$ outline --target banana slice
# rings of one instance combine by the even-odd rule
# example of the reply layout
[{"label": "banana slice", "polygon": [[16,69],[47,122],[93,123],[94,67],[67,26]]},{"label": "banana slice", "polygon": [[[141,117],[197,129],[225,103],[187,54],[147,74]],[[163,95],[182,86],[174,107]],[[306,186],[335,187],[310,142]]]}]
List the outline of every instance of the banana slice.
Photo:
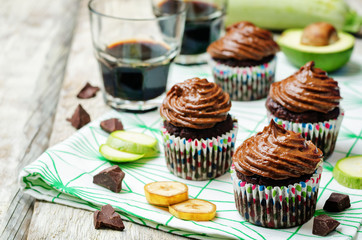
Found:
[{"label": "banana slice", "polygon": [[204,200],[196,199],[189,199],[189,200],[176,204],[169,206],[169,212],[176,217],[182,219],[187,220],[202,221],[206,221],[210,220],[214,218],[216,214],[216,205],[210,202]]},{"label": "banana slice", "polygon": [[159,181],[157,182],[153,182],[145,185],[144,189],[146,198],[149,203],[154,205],[163,206],[167,206],[184,201],[188,200],[188,189],[187,185],[179,182],[169,181]]}]

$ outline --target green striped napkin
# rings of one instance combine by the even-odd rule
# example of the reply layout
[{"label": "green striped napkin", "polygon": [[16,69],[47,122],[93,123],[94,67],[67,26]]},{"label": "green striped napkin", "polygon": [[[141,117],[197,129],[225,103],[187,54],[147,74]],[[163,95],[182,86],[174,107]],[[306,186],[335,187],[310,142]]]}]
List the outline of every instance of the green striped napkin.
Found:
[{"label": "green striped napkin", "polygon": [[[184,236],[200,239],[314,239],[321,238],[312,234],[312,220],[301,226],[287,229],[269,229],[251,225],[240,216],[235,207],[232,185],[229,173],[213,180],[205,181],[190,181],[178,178],[171,174],[166,167],[162,150],[161,135],[159,130],[161,119],[157,111],[145,114],[129,114],[112,111],[82,128],[66,140],[48,149],[37,159],[22,170],[19,177],[21,188],[27,193],[39,199],[94,211],[103,205],[110,204],[115,207],[125,220],[155,228],[164,231]],[[325,213],[342,223],[337,230],[328,235],[328,238],[349,239],[356,238],[362,222],[362,190],[352,190],[339,185],[332,176],[333,167],[338,159],[347,156],[362,154],[362,80],[362,73],[357,71],[350,74],[341,72],[337,73],[334,77],[339,81],[343,98],[342,104],[346,112],[342,125],[334,154],[325,162],[320,187],[316,215],[324,213],[322,209],[325,201],[332,192],[346,193],[350,195],[352,207],[340,213]],[[118,164],[126,175],[123,181],[123,190],[117,194],[92,183],[93,176],[102,170],[114,164],[109,162],[99,154],[98,149],[109,135],[99,128],[100,120],[116,117],[121,119],[126,130],[142,132],[156,137],[159,141],[161,149],[160,157],[143,159],[134,162]],[[206,222],[184,221],[173,217],[166,208],[156,207],[148,204],[145,197],[143,188],[146,183],[164,180],[172,180],[184,182],[189,186],[189,197],[203,199],[213,202],[217,207],[217,215],[215,219]],[[265,106],[265,100],[250,102],[233,102],[231,113],[239,120],[239,129],[237,146],[244,140],[262,129],[267,124]],[[205,66],[189,67],[173,66],[171,73],[171,79],[176,79],[180,81],[193,76],[204,76],[211,79],[209,70]],[[293,73],[296,69],[288,65],[284,57],[280,54],[278,64],[277,80]],[[338,76],[342,73],[348,77]]]}]

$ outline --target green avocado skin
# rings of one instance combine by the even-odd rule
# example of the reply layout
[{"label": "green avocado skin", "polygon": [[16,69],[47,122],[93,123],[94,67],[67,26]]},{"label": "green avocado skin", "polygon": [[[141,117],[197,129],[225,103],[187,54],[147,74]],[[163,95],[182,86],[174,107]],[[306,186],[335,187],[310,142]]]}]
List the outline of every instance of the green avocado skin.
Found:
[{"label": "green avocado skin", "polygon": [[306,63],[310,61],[314,61],[316,67],[320,68],[325,71],[330,72],[336,71],[343,66],[348,62],[353,51],[353,46],[350,48],[343,51],[330,53],[319,53],[305,52],[288,47],[284,45],[280,44],[281,50],[286,56],[289,61],[298,68],[302,67]]}]

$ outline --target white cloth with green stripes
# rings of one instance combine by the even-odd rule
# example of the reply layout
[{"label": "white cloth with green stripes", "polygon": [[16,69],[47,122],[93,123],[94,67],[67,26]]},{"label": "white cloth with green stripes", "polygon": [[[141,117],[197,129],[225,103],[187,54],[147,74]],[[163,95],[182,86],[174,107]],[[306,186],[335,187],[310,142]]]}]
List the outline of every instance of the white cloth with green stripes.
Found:
[{"label": "white cloth with green stripes", "polygon": [[[118,164],[126,175],[123,181],[123,188],[121,193],[114,193],[107,189],[93,184],[93,175],[113,164],[105,160],[98,152],[99,145],[106,141],[108,134],[99,128],[100,120],[116,117],[121,119],[126,130],[139,131],[156,137],[159,141],[162,153],[161,135],[159,131],[161,120],[158,111],[140,115],[121,113],[112,110],[99,119],[92,122],[81,129],[64,141],[48,149],[37,159],[22,170],[19,177],[21,188],[27,193],[39,199],[94,211],[103,205],[110,204],[121,214],[123,219],[179,235],[202,239],[314,239],[321,238],[312,234],[312,220],[299,227],[284,229],[269,229],[256,226],[249,223],[240,216],[235,207],[232,185],[229,173],[213,180],[205,181],[190,181],[178,178],[171,174],[166,167],[163,153],[157,158],[143,159],[129,163]],[[339,81],[343,98],[342,105],[346,112],[342,125],[334,154],[325,162],[319,192],[316,214],[325,213],[322,209],[325,201],[332,192],[349,193],[352,207],[340,213],[326,213],[342,223],[336,230],[329,234],[327,238],[349,239],[358,238],[358,233],[362,220],[362,190],[355,190],[346,188],[338,184],[334,179],[332,173],[333,167],[338,159],[347,156],[362,154],[362,97],[362,73],[353,67],[358,63],[362,63],[361,58],[353,59],[350,68],[343,69],[332,76]],[[217,207],[217,215],[215,219],[206,222],[184,221],[173,217],[167,210],[148,204],[144,195],[144,185],[148,182],[170,180],[185,182],[189,187],[189,198],[199,198],[213,202]],[[267,124],[266,111],[264,105],[266,99],[252,102],[233,102],[231,114],[239,120],[239,132],[236,147],[244,140],[262,129]],[[207,65],[188,67],[173,65],[170,74],[171,83],[197,76],[213,79]],[[281,79],[293,73],[296,69],[288,64],[283,55],[279,55],[277,75],[277,79]]]}]

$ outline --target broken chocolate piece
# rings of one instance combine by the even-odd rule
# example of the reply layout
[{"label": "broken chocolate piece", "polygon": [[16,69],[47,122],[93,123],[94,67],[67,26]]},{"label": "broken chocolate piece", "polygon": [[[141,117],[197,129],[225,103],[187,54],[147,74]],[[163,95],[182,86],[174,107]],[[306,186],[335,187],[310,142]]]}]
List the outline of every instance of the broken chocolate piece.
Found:
[{"label": "broken chocolate piece", "polygon": [[125,175],[125,173],[118,167],[120,166],[112,166],[100,172],[96,175],[93,178],[93,183],[99,185],[108,189],[114,192],[118,193],[121,191],[122,187],[122,181]]},{"label": "broken chocolate piece", "polygon": [[109,205],[102,206],[101,211],[98,210],[94,212],[94,225],[96,229],[105,228],[109,228],[111,229],[123,231],[125,227],[124,226],[123,222],[119,214],[115,212],[114,208],[111,205],[107,204]]},{"label": "broken chocolate piece", "polygon": [[81,90],[78,94],[77,97],[81,99],[88,99],[93,97],[97,95],[96,94],[100,89],[99,87],[95,87],[90,84],[87,82],[86,84]]},{"label": "broken chocolate piece", "polygon": [[85,125],[90,122],[90,118],[89,114],[85,111],[81,105],[79,104],[73,114],[72,117],[67,119],[67,121],[70,121],[73,127],[79,129]]},{"label": "broken chocolate piece", "polygon": [[312,234],[313,233],[314,235],[325,236],[331,232],[331,231],[335,230],[340,223],[327,215],[323,214],[324,215],[320,215],[314,218]]},{"label": "broken chocolate piece", "polygon": [[105,120],[100,123],[100,127],[105,131],[109,133],[110,133],[117,130],[123,130],[123,126],[122,122],[118,119],[117,118],[113,118],[111,119]]},{"label": "broken chocolate piece", "polygon": [[323,210],[330,212],[340,212],[351,206],[350,204],[350,200],[348,195],[337,193],[332,193],[325,203]]}]

